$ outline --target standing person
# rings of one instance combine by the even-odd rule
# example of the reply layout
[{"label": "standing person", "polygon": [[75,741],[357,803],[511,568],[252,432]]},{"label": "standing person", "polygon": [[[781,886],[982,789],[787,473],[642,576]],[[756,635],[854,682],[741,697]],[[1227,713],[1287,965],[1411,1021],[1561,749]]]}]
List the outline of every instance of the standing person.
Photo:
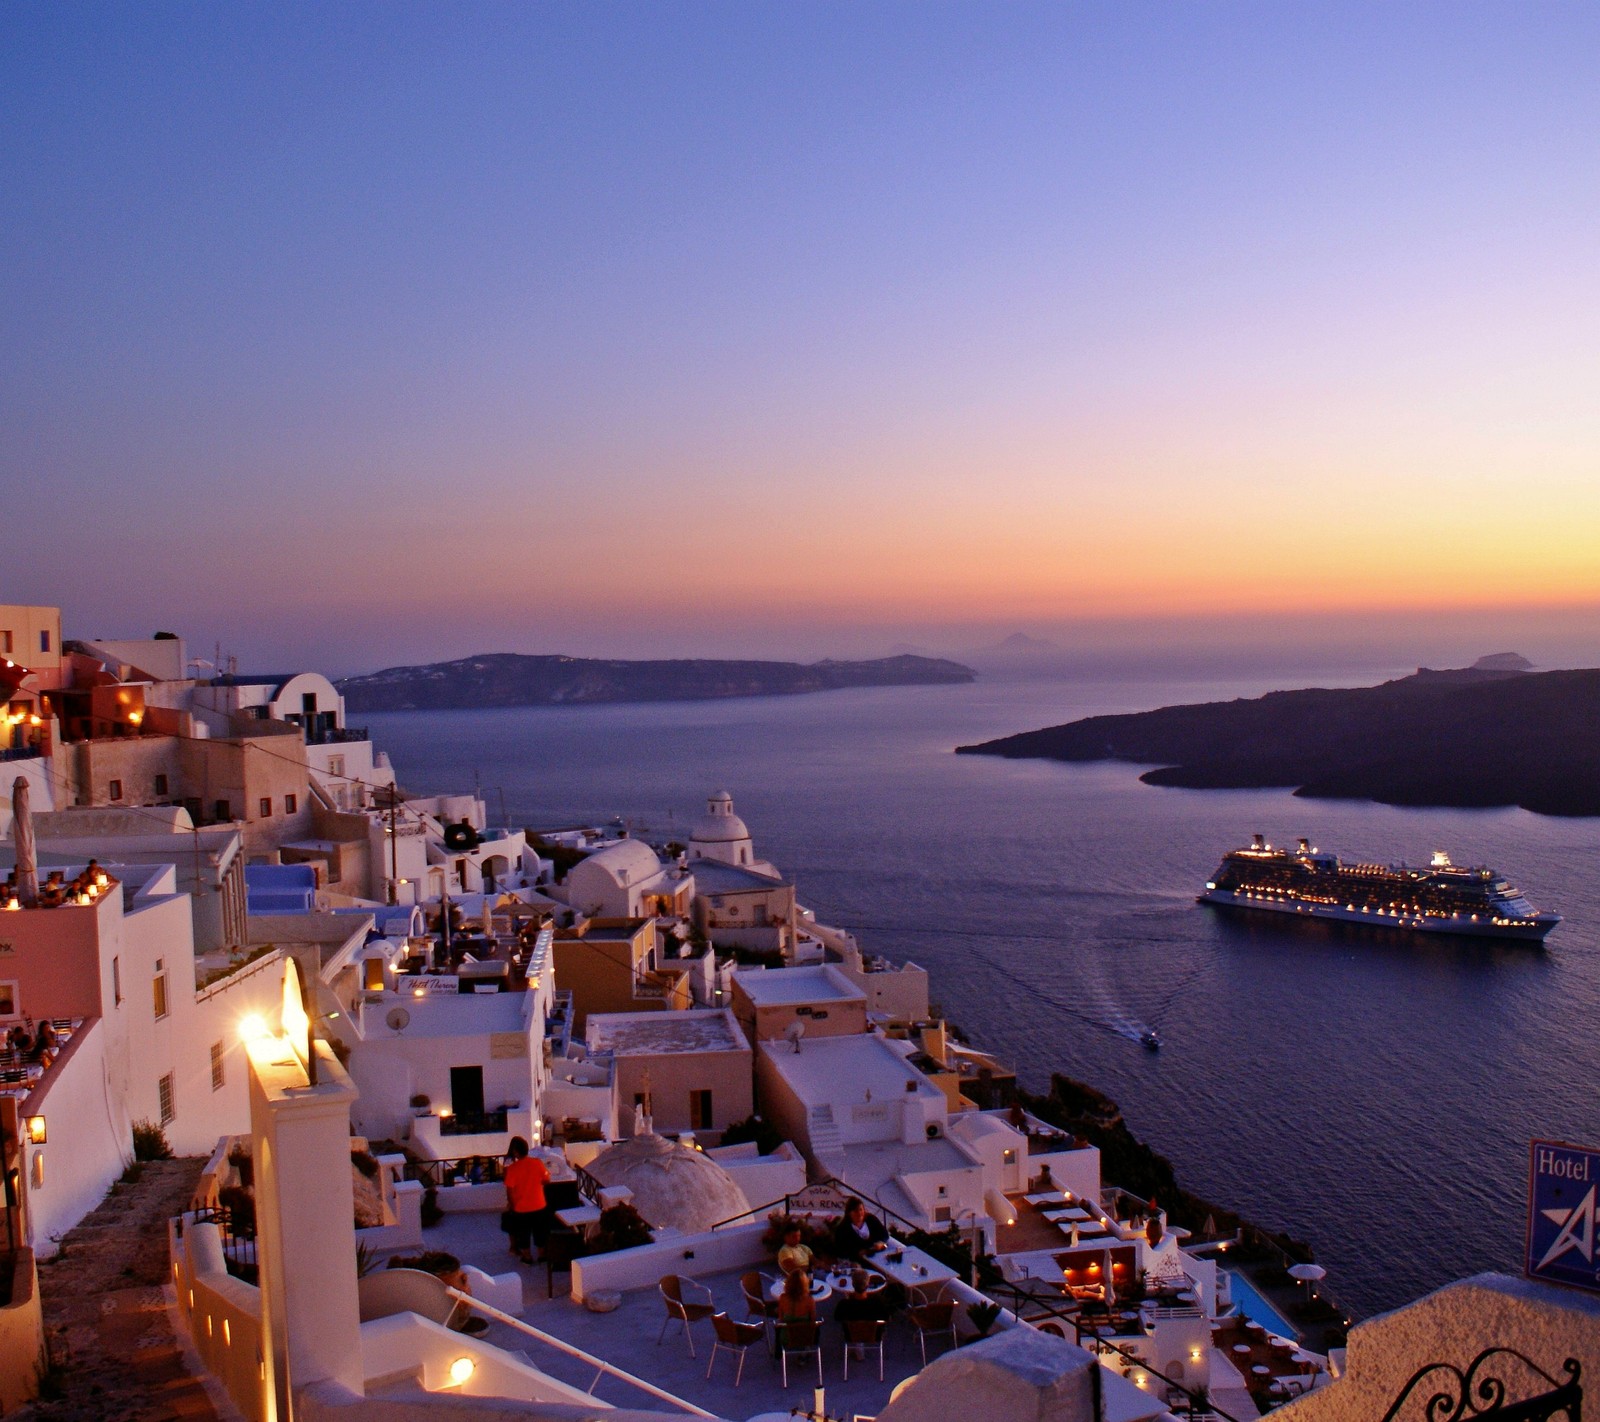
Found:
[{"label": "standing person", "polygon": [[536,1240],[541,1246],[548,1232],[546,1226],[547,1206],[545,1188],[551,1178],[544,1162],[529,1155],[528,1142],[516,1135],[510,1140],[504,1177],[508,1209],[502,1219],[503,1226],[510,1237],[511,1252],[525,1263],[534,1263],[530,1244]]}]

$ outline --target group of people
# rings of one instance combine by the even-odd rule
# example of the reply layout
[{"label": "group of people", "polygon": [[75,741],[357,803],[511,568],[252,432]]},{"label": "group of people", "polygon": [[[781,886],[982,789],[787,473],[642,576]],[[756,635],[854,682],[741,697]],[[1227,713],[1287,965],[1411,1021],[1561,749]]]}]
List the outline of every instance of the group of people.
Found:
[{"label": "group of people", "polygon": [[[836,1263],[855,1265],[850,1274],[850,1292],[839,1299],[834,1308],[834,1320],[841,1325],[851,1322],[880,1321],[888,1317],[886,1290],[881,1284],[874,1290],[875,1275],[861,1265],[889,1247],[887,1232],[881,1221],[869,1215],[862,1200],[853,1197],[846,1201],[843,1213],[828,1237],[828,1252]],[[804,1233],[798,1221],[789,1221],[776,1259],[785,1280],[776,1304],[776,1318],[780,1324],[817,1322],[817,1312],[810,1279],[817,1253],[804,1242]]]}]

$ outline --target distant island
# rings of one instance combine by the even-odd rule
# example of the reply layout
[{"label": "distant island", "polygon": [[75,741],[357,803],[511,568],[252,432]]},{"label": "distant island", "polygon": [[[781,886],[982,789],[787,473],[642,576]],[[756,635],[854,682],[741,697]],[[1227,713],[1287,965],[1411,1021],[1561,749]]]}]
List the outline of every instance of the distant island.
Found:
[{"label": "distant island", "polygon": [[1532,672],[1517,654],[1501,653],[1463,670],[1429,670],[1365,689],[1276,691],[1260,698],[1177,706],[1136,714],[1101,716],[958,748],[956,753],[1078,762],[1112,760],[1158,766],[1139,777],[1145,784],[1194,788],[1290,788],[1303,797],[1361,799],[1396,805],[1477,808],[1512,806],[1558,816],[1600,816],[1600,669]]},{"label": "distant island", "polygon": [[854,687],[954,684],[975,681],[974,671],[953,661],[909,655],[862,661],[826,660],[810,664],[748,660],[617,660],[496,653],[425,665],[396,667],[342,680],[337,684],[351,712],[703,700],[758,696],[791,695]]}]

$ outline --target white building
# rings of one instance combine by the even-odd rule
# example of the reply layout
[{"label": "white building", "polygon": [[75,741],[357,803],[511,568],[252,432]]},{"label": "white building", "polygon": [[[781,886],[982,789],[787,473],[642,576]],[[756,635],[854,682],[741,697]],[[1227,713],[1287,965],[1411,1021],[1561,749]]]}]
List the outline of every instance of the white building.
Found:
[{"label": "white building", "polygon": [[657,916],[680,917],[686,912],[694,890],[694,879],[675,866],[664,864],[650,847],[639,839],[626,839],[587,856],[569,870],[563,887],[567,903],[578,913],[588,917],[623,919]]}]

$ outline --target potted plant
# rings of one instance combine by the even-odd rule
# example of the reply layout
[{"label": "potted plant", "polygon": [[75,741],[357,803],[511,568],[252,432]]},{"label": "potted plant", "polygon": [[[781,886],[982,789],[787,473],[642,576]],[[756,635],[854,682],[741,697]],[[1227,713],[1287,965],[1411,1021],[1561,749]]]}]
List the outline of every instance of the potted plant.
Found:
[{"label": "potted plant", "polygon": [[414,1117],[422,1117],[429,1114],[431,1107],[431,1099],[426,1093],[418,1093],[409,1098]]},{"label": "potted plant", "polygon": [[236,1142],[228,1150],[226,1159],[228,1163],[237,1173],[240,1185],[247,1189],[253,1188],[253,1158],[250,1143]]},{"label": "potted plant", "polygon": [[967,1316],[975,1331],[977,1340],[987,1337],[997,1321],[1002,1310],[1000,1305],[990,1300],[969,1304],[966,1309]]}]

